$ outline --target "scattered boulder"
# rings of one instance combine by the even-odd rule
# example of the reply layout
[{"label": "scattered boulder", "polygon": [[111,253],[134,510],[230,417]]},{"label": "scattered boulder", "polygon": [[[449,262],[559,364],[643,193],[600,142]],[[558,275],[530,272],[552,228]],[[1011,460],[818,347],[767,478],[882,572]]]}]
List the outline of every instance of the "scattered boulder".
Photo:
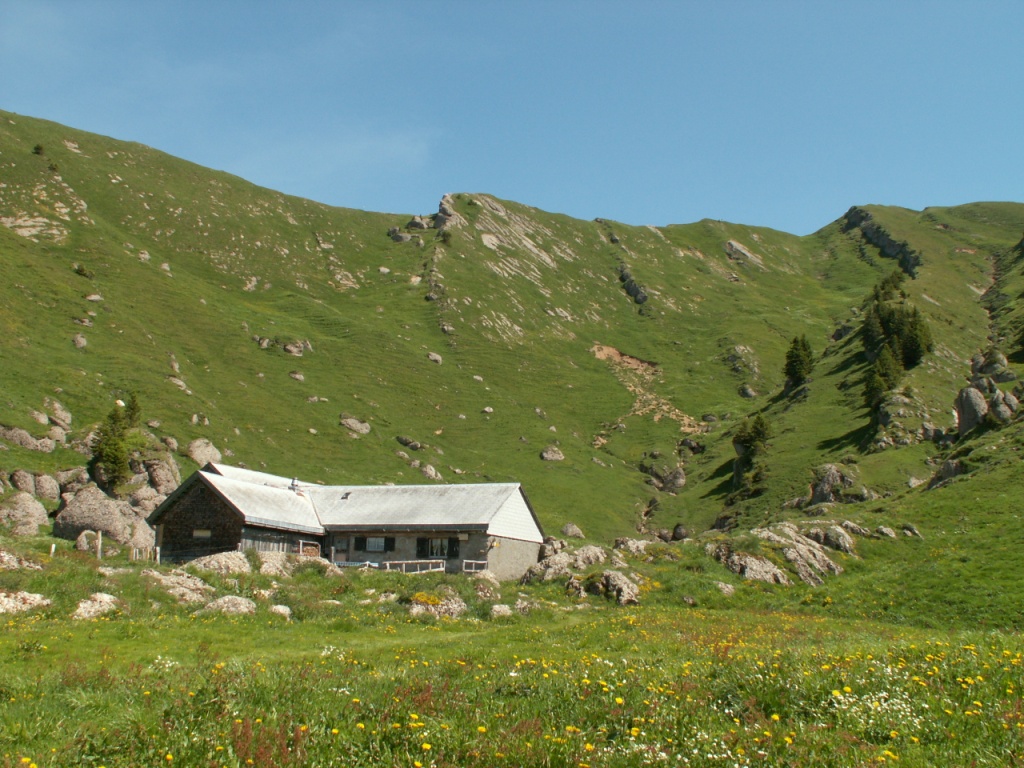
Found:
[{"label": "scattered boulder", "polygon": [[173,597],[181,604],[193,604],[206,601],[210,593],[214,592],[214,588],[198,577],[179,569],[174,570],[170,573],[162,573],[153,569],[142,570],[142,575],[154,579]]},{"label": "scattered boulder", "polygon": [[867,529],[849,520],[846,520],[841,523],[842,528],[852,534],[867,538],[871,537],[871,532]]},{"label": "scattered boulder", "polygon": [[89,598],[81,600],[71,618],[75,620],[85,620],[94,619],[120,609],[121,601],[113,595],[98,592],[92,594]]},{"label": "scattered boulder", "polygon": [[295,380],[299,382],[304,382],[305,377],[302,372],[297,370],[289,371],[289,376]]},{"label": "scattered boulder", "polygon": [[9,479],[12,487],[16,490],[35,496],[36,492],[35,483],[35,477],[30,473],[22,469],[17,469],[11,473]]},{"label": "scattered boulder", "polygon": [[49,523],[48,513],[43,505],[27,492],[20,491],[4,501],[0,511],[0,523],[9,527],[8,533],[13,536],[36,536],[39,532],[39,526],[45,525]]},{"label": "scattered boulder", "polygon": [[843,569],[829,557],[821,543],[813,538],[801,534],[798,528],[791,523],[782,523],[769,529],[759,528],[752,531],[758,537],[779,547],[783,556],[793,567],[800,579],[806,583],[816,587],[823,584],[823,575],[842,573]]},{"label": "scattered boulder", "polygon": [[718,580],[715,584],[721,593],[726,597],[731,597],[735,592],[735,586]]},{"label": "scattered boulder", "polygon": [[2,550],[0,550],[0,570],[19,570],[23,569],[32,570],[42,570],[42,566],[19,556]]},{"label": "scattered boulder", "polygon": [[789,586],[793,584],[786,573],[765,557],[749,553],[733,551],[729,545],[724,543],[718,544],[710,543],[707,547],[708,554],[724,565],[731,571],[747,579]]},{"label": "scattered boulder", "polygon": [[962,437],[971,431],[983,421],[989,410],[988,402],[984,394],[976,388],[972,386],[960,390],[955,401],[958,434]]},{"label": "scattered boulder", "polygon": [[911,523],[903,523],[901,527],[902,530],[905,535],[911,537],[923,538],[919,531],[915,525]]},{"label": "scattered boulder", "polygon": [[496,604],[491,606],[490,614],[492,619],[495,618],[502,618],[511,617],[513,614],[513,610],[510,606],[503,604]]},{"label": "scattered boulder", "polygon": [[875,531],[879,536],[887,538],[896,538],[896,533],[892,528],[884,526],[878,526]]},{"label": "scattered boulder", "polygon": [[39,498],[54,501],[59,500],[61,492],[60,483],[53,477],[46,474],[39,474],[35,476],[35,495]]},{"label": "scattered boulder", "polygon": [[233,574],[250,574],[252,569],[248,559],[244,553],[239,551],[229,551],[205,556],[193,560],[188,564],[197,569],[226,575]]},{"label": "scattered boulder", "polygon": [[[59,538],[74,540],[85,530],[102,532],[105,536],[122,545],[132,542],[138,531],[142,537],[147,530],[151,546],[153,539],[153,531],[145,521],[137,516],[132,508],[127,502],[115,500],[108,496],[93,483],[79,490],[66,504],[54,520],[53,535]],[[133,546],[148,546],[145,544],[133,544]]]},{"label": "scattered boulder", "polygon": [[562,461],[566,458],[558,446],[553,444],[547,446],[541,451],[540,458],[545,461]]},{"label": "scattered boulder", "polygon": [[628,577],[620,572],[611,570],[603,572],[600,576],[590,577],[585,583],[585,588],[587,592],[604,596],[615,599],[619,605],[634,605],[639,603],[639,586]]},{"label": "scattered boulder", "polygon": [[219,463],[223,460],[221,453],[208,438],[197,438],[189,443],[187,449],[187,455],[201,467],[209,463]]},{"label": "scattered boulder", "polygon": [[55,447],[54,441],[50,438],[36,438],[22,428],[14,427],[11,428],[0,426],[0,439],[26,449],[36,451],[47,453],[51,453]]},{"label": "scattered boulder", "polygon": [[443,477],[435,467],[430,464],[424,464],[421,468],[421,473],[428,479],[437,482],[443,482]]},{"label": "scattered boulder", "polygon": [[443,359],[441,355],[434,352],[429,352],[427,356],[430,361],[435,363],[439,365],[443,363]]},{"label": "scattered boulder", "polygon": [[626,537],[620,537],[615,540],[613,547],[616,550],[624,551],[633,556],[641,556],[646,553],[646,549],[650,542],[646,540],[635,539]]},{"label": "scattered boulder", "polygon": [[575,524],[570,522],[564,525],[561,530],[562,535],[568,538],[584,539],[585,537],[581,529]]},{"label": "scattered boulder", "polygon": [[1018,403],[1015,397],[1011,394],[1005,394],[997,388],[988,399],[988,417],[990,421],[997,425],[1007,424],[1013,419]]},{"label": "scattered boulder", "polygon": [[0,614],[5,614],[20,613],[51,605],[52,601],[40,594],[31,593],[20,591],[18,592],[0,592]]},{"label": "scattered boulder", "polygon": [[271,605],[268,611],[272,614],[281,616],[290,621],[292,617],[292,611],[290,607],[281,604]]},{"label": "scattered boulder", "polygon": [[157,494],[167,496],[177,488],[181,481],[179,468],[173,458],[169,456],[167,460],[149,460],[144,462],[144,467],[149,479],[149,484]]},{"label": "scattered boulder", "polygon": [[88,343],[86,337],[82,333],[78,333],[73,336],[72,341],[74,345],[78,349],[82,349],[86,347]]},{"label": "scattered boulder", "polygon": [[410,437],[404,435],[400,435],[395,437],[399,443],[413,451],[418,451],[424,446],[419,442]]},{"label": "scattered boulder", "polygon": [[251,599],[233,595],[229,595],[217,599],[210,602],[204,607],[200,609],[200,612],[205,613],[217,612],[228,615],[250,615],[255,614],[257,607],[255,602]]},{"label": "scattered boulder", "polygon": [[815,527],[810,529],[806,534],[808,538],[831,549],[851,555],[856,555],[854,542],[851,536],[844,528],[837,525],[831,525],[824,529]]},{"label": "scattered boulder", "polygon": [[589,545],[581,548],[573,553],[571,565],[574,569],[581,570],[593,564],[605,562],[606,558],[605,551],[601,547],[593,545]]},{"label": "scattered boulder", "polygon": [[947,459],[934,474],[928,484],[928,490],[934,489],[947,484],[953,479],[963,474],[967,473],[968,469],[964,462],[959,459]]},{"label": "scattered boulder", "polygon": [[368,434],[371,430],[371,425],[356,418],[342,416],[340,423],[342,426],[357,434],[363,435]]},{"label": "scattered boulder", "polygon": [[842,468],[834,464],[827,464],[815,469],[815,478],[809,503],[811,506],[823,503],[834,503],[842,500],[842,489],[851,487],[855,481],[844,472]]},{"label": "scattered boulder", "polygon": [[674,526],[671,537],[673,541],[681,541],[686,539],[689,535],[687,528],[683,524],[679,523]]},{"label": "scattered boulder", "polygon": [[461,597],[452,591],[448,591],[443,597],[436,601],[430,600],[417,600],[415,596],[409,608],[409,616],[414,617],[430,616],[436,618],[457,618],[466,612],[468,607]]}]

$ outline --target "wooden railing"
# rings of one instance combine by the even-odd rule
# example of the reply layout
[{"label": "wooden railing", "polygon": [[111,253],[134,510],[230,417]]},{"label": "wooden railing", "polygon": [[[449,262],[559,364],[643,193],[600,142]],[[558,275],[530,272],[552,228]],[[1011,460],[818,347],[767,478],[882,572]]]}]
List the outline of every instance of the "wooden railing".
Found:
[{"label": "wooden railing", "polygon": [[403,573],[417,573],[445,571],[445,561],[438,559],[432,559],[429,560],[384,561],[380,563],[380,567],[385,570],[397,570]]},{"label": "wooden railing", "polygon": [[463,572],[479,572],[487,569],[488,565],[487,561],[483,560],[463,560]]}]

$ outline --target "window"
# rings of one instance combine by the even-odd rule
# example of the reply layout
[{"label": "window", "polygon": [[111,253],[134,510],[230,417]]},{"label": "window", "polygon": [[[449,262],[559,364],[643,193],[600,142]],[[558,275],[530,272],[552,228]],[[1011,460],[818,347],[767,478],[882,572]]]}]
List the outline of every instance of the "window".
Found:
[{"label": "window", "polygon": [[457,558],[459,555],[459,541],[458,537],[443,538],[421,538],[417,539],[417,557],[422,559]]},{"label": "window", "polygon": [[211,529],[194,529],[192,534],[194,539],[210,539],[212,535]]},{"label": "window", "polygon": [[353,538],[353,551],[380,552],[390,552],[395,550],[395,537],[371,537],[357,536]]}]

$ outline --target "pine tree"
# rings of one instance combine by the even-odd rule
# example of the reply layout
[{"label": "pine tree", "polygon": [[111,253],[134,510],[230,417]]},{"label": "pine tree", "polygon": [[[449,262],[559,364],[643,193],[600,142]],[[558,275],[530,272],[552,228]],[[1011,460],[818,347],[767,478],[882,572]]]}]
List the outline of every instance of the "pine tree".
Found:
[{"label": "pine tree", "polygon": [[103,477],[107,486],[113,488],[128,479],[131,475],[128,447],[125,438],[128,426],[124,411],[121,406],[115,405],[99,428],[98,434],[93,453],[93,458],[98,468],[102,470]]},{"label": "pine tree", "polygon": [[813,366],[813,351],[805,335],[798,337],[794,337],[786,354],[784,373],[788,380],[797,386],[805,382],[809,376]]},{"label": "pine tree", "polygon": [[874,364],[874,371],[884,383],[886,391],[894,389],[898,384],[903,372],[900,362],[901,358],[899,352],[894,350],[892,345],[887,342],[883,347]]},{"label": "pine tree", "polygon": [[127,402],[124,409],[124,417],[127,423],[128,428],[139,428],[141,420],[141,408],[138,399],[136,391],[131,391],[128,396]]}]

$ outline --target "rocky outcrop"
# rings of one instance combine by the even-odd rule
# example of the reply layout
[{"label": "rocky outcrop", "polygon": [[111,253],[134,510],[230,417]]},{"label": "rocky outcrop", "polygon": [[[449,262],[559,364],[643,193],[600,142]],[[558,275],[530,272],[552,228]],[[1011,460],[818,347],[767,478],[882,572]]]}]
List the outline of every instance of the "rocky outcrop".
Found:
[{"label": "rocky outcrop", "polygon": [[49,518],[45,507],[29,493],[21,491],[4,500],[0,512],[0,523],[8,527],[8,533],[13,536],[33,536],[38,535],[40,526],[49,524]]},{"label": "rocky outcrop", "polygon": [[137,515],[127,502],[112,499],[96,486],[90,484],[68,499],[54,521],[53,535],[59,538],[74,540],[84,531],[100,532],[119,544],[140,547],[152,546],[154,542],[154,533],[144,519]]},{"label": "rocky outcrop", "polygon": [[257,607],[255,602],[251,599],[233,595],[229,595],[217,599],[210,602],[199,611],[202,613],[220,613],[228,615],[250,615],[255,613]]},{"label": "rocky outcrop", "polygon": [[809,505],[828,503],[834,503],[842,500],[842,493],[843,489],[851,487],[855,481],[842,468],[834,464],[827,464],[815,469],[815,479],[812,489]]},{"label": "rocky outcrop", "polygon": [[706,550],[707,554],[726,566],[729,570],[747,579],[788,586],[792,584],[787,574],[776,565],[763,556],[742,552],[733,551],[727,543],[708,543]]},{"label": "rocky outcrop", "polygon": [[960,390],[954,404],[956,412],[958,434],[962,437],[981,424],[988,413],[989,409],[988,401],[983,393],[972,385]]},{"label": "rocky outcrop", "polygon": [[822,543],[800,533],[796,526],[790,523],[783,523],[768,529],[754,529],[752,533],[762,539],[777,546],[784,558],[791,564],[801,580],[813,586],[824,584],[823,575],[842,573],[843,569],[829,557]]},{"label": "rocky outcrop", "polygon": [[118,598],[107,593],[92,593],[89,598],[81,600],[78,604],[76,610],[70,617],[74,620],[88,620],[97,618],[120,609],[122,604]]},{"label": "rocky outcrop", "polygon": [[414,617],[428,616],[436,618],[456,618],[465,613],[468,607],[464,600],[452,590],[448,590],[443,596],[436,598],[414,596],[409,608],[409,616]]},{"label": "rocky outcrop", "polygon": [[9,614],[26,612],[51,605],[53,601],[40,594],[19,591],[17,592],[0,592],[0,614]]},{"label": "rocky outcrop", "polygon": [[884,256],[897,260],[901,270],[911,277],[915,277],[917,268],[921,265],[921,256],[905,241],[896,241],[887,230],[872,217],[871,213],[860,207],[851,207],[844,216],[843,229],[847,232],[858,228],[866,241],[878,249]]},{"label": "rocky outcrop", "polygon": [[947,484],[953,479],[967,472],[967,466],[959,459],[947,459],[934,474],[928,484],[928,491]]},{"label": "rocky outcrop", "polygon": [[250,573],[252,569],[249,561],[244,553],[237,551],[229,551],[205,556],[193,560],[188,564],[197,569],[226,575]]},{"label": "rocky outcrop", "polygon": [[210,594],[214,592],[214,588],[198,577],[187,573],[182,570],[176,570],[166,574],[153,569],[147,569],[142,571],[141,575],[153,579],[181,604],[193,604],[206,601]]},{"label": "rocky outcrop", "polygon": [[585,537],[581,529],[575,524],[570,522],[564,525],[561,530],[562,535],[568,538],[584,539]]},{"label": "rocky outcrop", "polygon": [[856,555],[854,541],[850,534],[842,527],[834,524],[824,528],[814,527],[807,530],[806,537],[830,549],[850,555]]},{"label": "rocky outcrop", "polygon": [[558,446],[553,444],[547,446],[541,451],[540,458],[545,461],[561,461],[565,460],[565,456]]},{"label": "rocky outcrop", "polygon": [[371,429],[371,425],[356,418],[343,415],[339,424],[354,433],[360,435],[370,434]]},{"label": "rocky outcrop", "polygon": [[8,427],[0,426],[0,439],[7,442],[29,450],[47,453],[53,452],[55,445],[54,440],[50,438],[36,438],[23,429],[15,427]]},{"label": "rocky outcrop", "polygon": [[639,603],[640,590],[638,585],[627,576],[617,571],[610,570],[588,578],[583,584],[583,590],[587,593],[615,599],[619,605],[634,605]]}]

